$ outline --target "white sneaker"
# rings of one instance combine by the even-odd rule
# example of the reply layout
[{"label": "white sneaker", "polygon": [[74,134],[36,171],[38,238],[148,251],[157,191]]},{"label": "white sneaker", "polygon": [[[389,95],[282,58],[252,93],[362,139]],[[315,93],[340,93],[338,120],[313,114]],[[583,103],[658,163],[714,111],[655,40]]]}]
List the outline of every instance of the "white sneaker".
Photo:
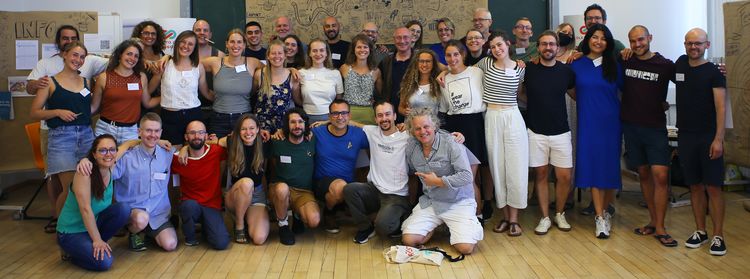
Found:
[{"label": "white sneaker", "polygon": [[606,221],[603,217],[599,216],[595,216],[595,222],[596,226],[595,233],[596,237],[601,239],[605,239],[609,237],[609,232],[607,229],[606,225]]},{"label": "white sneaker", "polygon": [[535,234],[539,235],[543,235],[547,233],[552,224],[551,225],[551,221],[549,217],[543,217],[539,222],[538,226],[534,229]]},{"label": "white sneaker", "polygon": [[609,212],[605,211],[604,214],[604,218],[606,226],[606,229],[608,233],[608,235],[611,230],[611,220],[612,216]]},{"label": "white sneaker", "polygon": [[556,213],[555,217],[554,218],[554,222],[557,226],[559,230],[563,231],[567,231],[566,232],[571,230],[571,226],[567,221],[565,216],[565,212],[561,212],[563,213]]}]

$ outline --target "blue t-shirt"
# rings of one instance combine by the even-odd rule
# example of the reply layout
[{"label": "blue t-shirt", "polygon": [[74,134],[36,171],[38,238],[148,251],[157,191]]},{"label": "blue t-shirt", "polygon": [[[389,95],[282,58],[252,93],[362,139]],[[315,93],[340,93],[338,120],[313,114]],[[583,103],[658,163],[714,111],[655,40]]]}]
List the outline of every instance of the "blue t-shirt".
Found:
[{"label": "blue t-shirt", "polygon": [[345,135],[339,136],[335,136],[329,132],[327,126],[319,126],[312,129],[316,142],[315,165],[314,179],[320,179],[324,177],[338,178],[343,179],[347,182],[352,182],[357,159],[360,149],[369,149],[367,137],[361,128],[349,125]]}]

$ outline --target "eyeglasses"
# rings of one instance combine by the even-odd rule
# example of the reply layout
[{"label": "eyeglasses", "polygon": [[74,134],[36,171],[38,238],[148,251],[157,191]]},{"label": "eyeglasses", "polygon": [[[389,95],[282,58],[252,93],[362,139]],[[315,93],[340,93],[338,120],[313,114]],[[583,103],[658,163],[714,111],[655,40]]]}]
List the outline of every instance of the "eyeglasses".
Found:
[{"label": "eyeglasses", "polygon": [[432,62],[432,60],[423,60],[421,59],[417,61],[420,64],[431,64]]},{"label": "eyeglasses", "polygon": [[333,111],[328,114],[332,117],[341,117],[349,115],[350,112],[348,111],[337,111],[333,112]]},{"label": "eyeglasses", "polygon": [[101,148],[96,150],[97,153],[101,155],[114,154],[116,154],[117,150],[117,148],[113,147],[111,148]]},{"label": "eyeglasses", "polygon": [[197,135],[201,135],[201,136],[206,134],[208,133],[204,130],[200,130],[196,131],[188,131],[187,134],[193,136]]},{"label": "eyeglasses", "polygon": [[492,20],[489,18],[475,18],[471,21],[473,22],[477,22],[484,21]]},{"label": "eyeglasses", "polygon": [[537,44],[541,45],[539,46],[548,47],[556,46],[559,44],[552,42],[541,42]]},{"label": "eyeglasses", "polygon": [[532,30],[532,26],[526,25],[517,25],[513,27],[520,30]]},{"label": "eyeglasses", "polygon": [[154,37],[156,37],[157,33],[155,32],[142,31],[141,33],[140,31],[140,35],[145,37],[149,36]]},{"label": "eyeglasses", "polygon": [[699,42],[686,42],[688,41],[684,42],[684,45],[688,47],[700,47],[707,43],[707,41]]},{"label": "eyeglasses", "polygon": [[598,21],[603,20],[603,17],[599,16],[587,16],[586,15],[585,20],[592,21]]}]

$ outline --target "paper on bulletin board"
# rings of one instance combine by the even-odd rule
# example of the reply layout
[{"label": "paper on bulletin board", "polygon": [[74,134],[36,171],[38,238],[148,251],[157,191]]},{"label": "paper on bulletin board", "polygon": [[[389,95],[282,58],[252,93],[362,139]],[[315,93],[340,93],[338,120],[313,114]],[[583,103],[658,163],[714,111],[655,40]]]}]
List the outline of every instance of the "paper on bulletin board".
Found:
[{"label": "paper on bulletin board", "polygon": [[15,40],[15,47],[16,69],[19,70],[28,70],[33,69],[39,59],[38,54],[38,40]]},{"label": "paper on bulletin board", "polygon": [[33,95],[28,94],[26,89],[27,85],[27,76],[8,76],[8,89],[11,93],[13,97],[33,97]]},{"label": "paper on bulletin board", "polygon": [[11,94],[10,92],[0,92],[0,120],[13,120],[14,118],[13,105]]},{"label": "paper on bulletin board", "polygon": [[47,58],[49,58],[55,55],[59,52],[56,45],[54,44],[42,44],[42,59]]},{"label": "paper on bulletin board", "polygon": [[84,38],[83,41],[89,53],[100,54],[107,54],[111,53],[113,46],[113,39],[111,35],[97,34],[83,34]]}]

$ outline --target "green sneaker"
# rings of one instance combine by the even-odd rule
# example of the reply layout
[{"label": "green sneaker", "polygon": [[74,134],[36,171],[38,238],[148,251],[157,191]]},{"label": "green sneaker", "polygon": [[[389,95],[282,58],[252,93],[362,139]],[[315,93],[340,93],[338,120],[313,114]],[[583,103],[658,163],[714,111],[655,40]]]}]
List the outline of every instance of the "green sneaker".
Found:
[{"label": "green sneaker", "polygon": [[146,250],[147,248],[142,238],[137,234],[135,234],[131,233],[130,235],[129,233],[129,249],[132,251],[138,252]]}]

